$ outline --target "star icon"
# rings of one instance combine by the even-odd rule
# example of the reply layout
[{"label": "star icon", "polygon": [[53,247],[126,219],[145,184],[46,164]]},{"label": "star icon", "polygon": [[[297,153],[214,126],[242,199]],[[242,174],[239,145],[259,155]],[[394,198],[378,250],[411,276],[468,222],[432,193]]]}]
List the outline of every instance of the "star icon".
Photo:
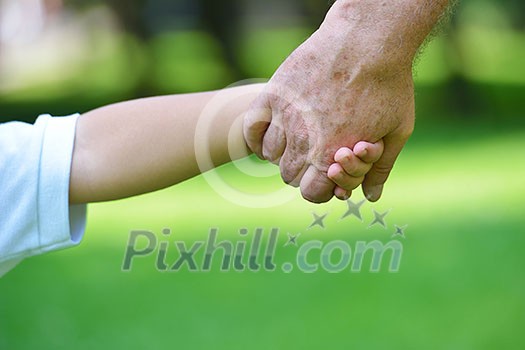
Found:
[{"label": "star icon", "polygon": [[302,233],[298,233],[295,235],[290,234],[292,233],[287,233],[288,237],[288,241],[285,243],[284,247],[291,245],[297,246],[298,245],[297,240],[301,234]]},{"label": "star icon", "polygon": [[396,230],[392,237],[397,237],[406,238],[405,235],[405,231],[408,226],[409,225],[407,225],[400,227],[396,225],[394,225]]},{"label": "star icon", "polygon": [[350,198],[347,202],[348,209],[345,214],[341,217],[341,220],[347,217],[352,215],[356,217],[360,220],[363,221],[362,216],[360,210],[360,209],[366,201],[364,200],[363,200],[358,203],[354,203]]},{"label": "star icon", "polygon": [[374,219],[370,224],[368,227],[370,228],[371,227],[377,224],[383,226],[386,230],[387,226],[385,221],[385,217],[390,213],[390,210],[387,211],[383,213],[380,213],[375,210],[373,210],[375,218]]},{"label": "star icon", "polygon": [[320,216],[315,213],[312,213],[314,217],[314,221],[308,228],[308,229],[318,226],[322,227],[323,229],[325,228],[324,221],[328,214],[323,214],[325,215]]}]

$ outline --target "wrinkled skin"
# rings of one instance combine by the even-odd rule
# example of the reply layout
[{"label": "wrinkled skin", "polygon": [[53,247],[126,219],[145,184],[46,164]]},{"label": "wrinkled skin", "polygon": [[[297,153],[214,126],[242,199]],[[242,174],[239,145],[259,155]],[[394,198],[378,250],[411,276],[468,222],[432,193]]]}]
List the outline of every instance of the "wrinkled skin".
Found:
[{"label": "wrinkled skin", "polygon": [[334,156],[340,147],[353,148],[358,141],[376,142],[384,139],[384,153],[364,178],[363,190],[369,201],[377,201],[381,195],[383,187],[398,155],[413,131],[414,125],[414,91],[410,63],[396,68],[383,63],[367,64],[372,61],[369,57],[363,57],[363,52],[340,40],[331,30],[320,28],[282,64],[268,84],[264,92],[253,105],[245,120],[245,135],[248,145],[260,157],[280,165],[283,180],[290,185],[299,186],[304,198],[317,204],[330,200],[334,194],[335,184],[328,178],[327,171],[334,162]]}]

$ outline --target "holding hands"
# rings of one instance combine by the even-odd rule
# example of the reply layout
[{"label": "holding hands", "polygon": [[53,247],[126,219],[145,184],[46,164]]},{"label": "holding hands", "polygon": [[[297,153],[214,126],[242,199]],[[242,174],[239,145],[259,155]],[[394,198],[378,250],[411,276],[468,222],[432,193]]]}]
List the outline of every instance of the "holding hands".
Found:
[{"label": "holding hands", "polygon": [[320,28],[281,65],[252,107],[245,120],[244,133],[247,144],[259,157],[279,165],[284,182],[300,188],[303,197],[311,202],[320,203],[330,200],[334,195],[341,199],[348,198],[354,189],[361,184],[366,198],[376,202],[381,196],[384,186],[397,158],[413,131],[415,118],[414,89],[412,74],[412,64],[418,49],[448,6],[449,0],[360,1],[356,0],[337,0]]},{"label": "holding hands", "polygon": [[362,184],[367,174],[372,168],[374,163],[378,161],[383,154],[384,148],[384,142],[381,140],[374,144],[362,141],[356,144],[353,150],[346,147],[339,149],[334,156],[335,163],[330,166],[327,173],[328,178],[336,184],[334,194],[338,199],[345,200],[349,199],[353,191]]}]

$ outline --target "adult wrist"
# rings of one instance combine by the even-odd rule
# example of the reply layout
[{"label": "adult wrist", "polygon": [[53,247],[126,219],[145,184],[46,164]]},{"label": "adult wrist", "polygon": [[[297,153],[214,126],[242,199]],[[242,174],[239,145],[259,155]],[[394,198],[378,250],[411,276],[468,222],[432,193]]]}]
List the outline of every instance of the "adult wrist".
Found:
[{"label": "adult wrist", "polygon": [[448,4],[448,0],[391,0],[387,1],[369,0],[339,0],[334,3],[320,29],[330,38],[334,45],[341,45],[341,49],[347,50],[352,54],[353,61],[362,61],[365,68],[373,70],[378,69],[386,73],[395,73],[401,70],[411,69],[414,58],[421,45],[434,26]]}]

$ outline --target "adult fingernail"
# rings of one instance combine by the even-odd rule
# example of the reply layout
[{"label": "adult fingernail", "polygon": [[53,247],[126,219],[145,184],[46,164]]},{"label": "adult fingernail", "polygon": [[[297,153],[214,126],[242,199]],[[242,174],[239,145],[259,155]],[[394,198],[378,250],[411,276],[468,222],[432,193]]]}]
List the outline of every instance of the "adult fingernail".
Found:
[{"label": "adult fingernail", "polygon": [[376,202],[381,196],[383,189],[384,186],[382,185],[378,185],[368,188],[366,196],[367,199],[372,202]]}]

